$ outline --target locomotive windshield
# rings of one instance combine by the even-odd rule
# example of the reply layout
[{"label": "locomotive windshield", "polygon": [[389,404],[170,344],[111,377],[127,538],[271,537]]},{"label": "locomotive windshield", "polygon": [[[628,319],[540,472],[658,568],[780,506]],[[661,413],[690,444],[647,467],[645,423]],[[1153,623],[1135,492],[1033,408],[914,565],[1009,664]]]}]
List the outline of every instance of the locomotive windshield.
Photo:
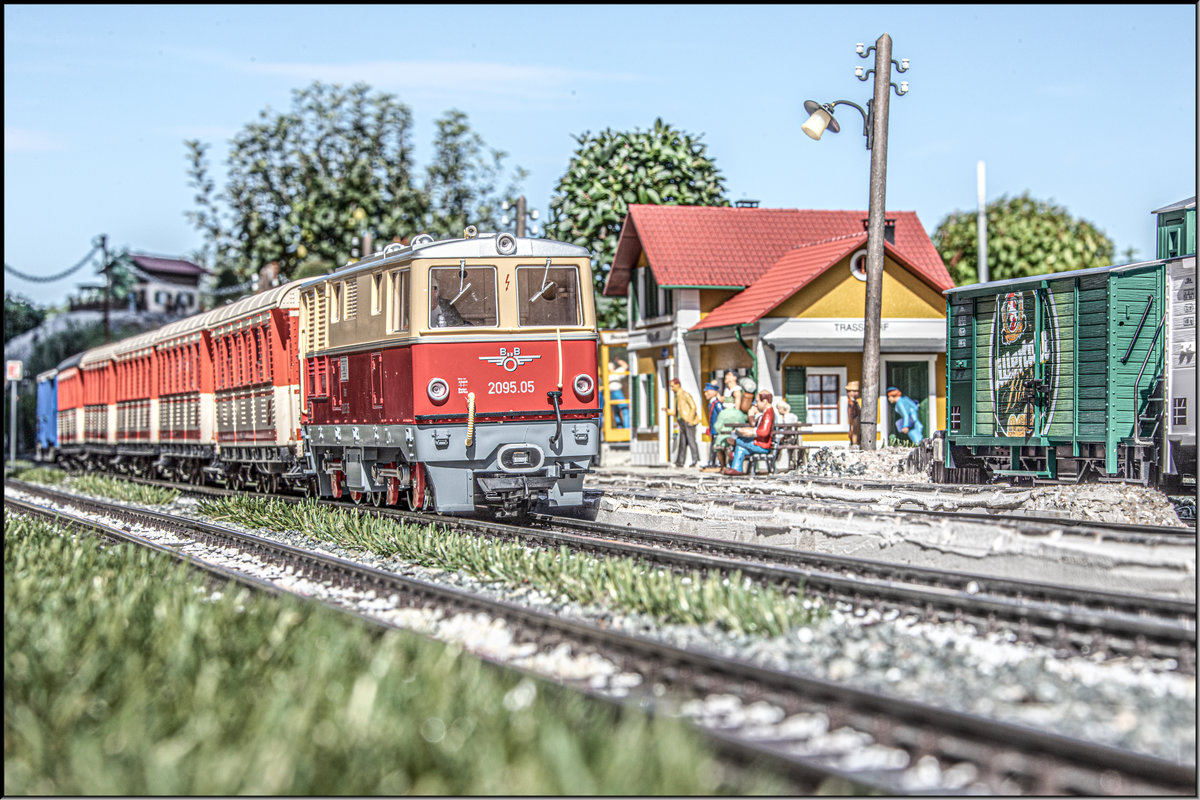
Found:
[{"label": "locomotive windshield", "polygon": [[579,312],[578,269],[574,267],[553,267],[548,263],[544,266],[523,266],[516,269],[518,294],[519,322],[520,326],[575,326],[580,324]]},{"label": "locomotive windshield", "polygon": [[430,300],[429,327],[436,328],[471,326],[497,326],[495,267],[433,267],[429,272]]}]

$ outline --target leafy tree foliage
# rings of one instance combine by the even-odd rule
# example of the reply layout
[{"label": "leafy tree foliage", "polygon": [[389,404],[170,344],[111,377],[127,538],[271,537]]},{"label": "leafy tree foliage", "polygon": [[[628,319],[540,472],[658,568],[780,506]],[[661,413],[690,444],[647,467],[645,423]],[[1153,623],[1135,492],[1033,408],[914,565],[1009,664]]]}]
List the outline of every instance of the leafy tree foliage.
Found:
[{"label": "leafy tree foliage", "polygon": [[465,113],[453,110],[437,122],[439,134],[425,186],[419,186],[413,159],[411,110],[394,96],[357,83],[347,88],[317,82],[293,93],[292,110],[279,114],[268,108],[234,137],[228,161],[228,181],[220,193],[209,175],[208,146],[196,140],[187,141],[189,185],[196,189],[196,208],[186,216],[205,237],[204,249],[196,256],[216,270],[219,287],[242,284],[271,262],[278,262],[280,276],[290,278],[308,261],[307,273],[320,266],[345,264],[351,257],[357,236],[369,229],[376,242],[407,238],[420,232],[460,236],[466,224],[494,224],[496,182],[503,168],[504,152],[487,149],[479,135],[471,131]]},{"label": "leafy tree foliage", "polygon": [[503,189],[497,189],[497,182],[503,179],[503,161],[507,154],[500,150],[488,148],[479,134],[470,130],[465,112],[451,109],[436,123],[435,156],[427,171],[427,189],[432,209],[431,233],[441,236],[459,237],[467,225],[474,225],[480,230],[498,230],[500,226],[499,212],[501,202],[518,194],[518,185],[529,173],[518,167]]},{"label": "leafy tree foliage", "polygon": [[46,309],[37,306],[21,295],[10,292],[6,290],[4,306],[4,341],[8,342],[12,338],[39,326],[46,316]]},{"label": "leafy tree foliage", "polygon": [[[1014,198],[1002,197],[986,206],[987,230],[987,259],[990,280],[1001,280],[1111,264],[1114,252],[1113,242],[1089,222],[1072,218],[1064,208],[1032,198],[1026,193]],[[956,211],[947,216],[938,226],[931,238],[958,286],[978,281],[978,237],[976,212]]]},{"label": "leafy tree foliage", "polygon": [[[587,132],[576,137],[578,146],[550,202],[550,218],[546,225],[546,237],[587,247],[592,253],[597,293],[603,288],[614,256],[622,222],[630,204],[697,205],[727,206],[722,177],[699,137],[678,131],[657,118],[649,131],[617,132],[607,129],[595,136]],[[602,303],[598,297],[598,313],[603,312],[602,327],[624,326],[624,303]]]}]

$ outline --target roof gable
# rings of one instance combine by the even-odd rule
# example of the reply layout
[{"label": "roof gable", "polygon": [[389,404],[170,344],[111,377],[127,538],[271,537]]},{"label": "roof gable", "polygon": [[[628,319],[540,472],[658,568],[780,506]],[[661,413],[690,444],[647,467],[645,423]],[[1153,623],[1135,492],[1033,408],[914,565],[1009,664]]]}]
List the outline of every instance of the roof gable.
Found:
[{"label": "roof gable", "polygon": [[[761,278],[781,257],[800,245],[863,234],[867,212],[850,210],[812,210],[650,205],[632,204],[624,221],[604,293],[613,296],[626,293],[631,268],[636,264],[639,252],[644,250],[660,287],[746,287]],[[905,261],[933,286],[953,287],[952,279],[914,211],[888,211],[887,217],[895,220],[895,250],[904,254]]]},{"label": "roof gable", "polygon": [[[795,248],[779,259],[753,284],[715,309],[689,330],[697,330],[756,322],[849,255],[866,244],[867,234],[861,233],[857,235],[839,237]],[[936,284],[889,243],[885,242],[884,249],[887,256],[938,291],[954,287],[948,276],[944,284]]]}]

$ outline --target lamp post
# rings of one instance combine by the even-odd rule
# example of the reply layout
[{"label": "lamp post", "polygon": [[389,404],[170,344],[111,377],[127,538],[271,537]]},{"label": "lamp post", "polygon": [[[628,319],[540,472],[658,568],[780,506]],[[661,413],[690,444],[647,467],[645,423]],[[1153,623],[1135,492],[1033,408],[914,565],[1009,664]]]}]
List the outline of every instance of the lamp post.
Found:
[{"label": "lamp post", "polygon": [[892,42],[889,34],[883,33],[873,47],[864,49],[862,42],[857,44],[856,51],[862,59],[875,52],[875,68],[864,72],[863,67],[857,67],[854,74],[863,82],[874,76],[873,96],[864,109],[855,103],[843,100],[822,104],[809,100],[803,104],[810,116],[801,129],[816,141],[826,129],[836,133],[841,130],[833,114],[837,105],[848,105],[858,110],[863,117],[866,147],[871,153],[866,280],[866,298],[862,385],[861,447],[868,450],[875,449],[878,421],[880,342],[886,172],[889,90],[894,89],[899,97],[908,92],[907,80],[898,87],[890,82],[891,68],[894,64],[899,73],[906,72],[910,66],[907,58],[896,64],[891,58]]},{"label": "lamp post", "polygon": [[[511,206],[514,210],[512,218],[506,213],[502,218],[501,223],[506,226],[515,221],[515,232],[517,237],[525,237],[526,218],[536,221],[539,215],[537,209],[526,212],[526,198],[522,195],[516,199],[515,204],[511,204],[506,200],[502,202],[501,209],[507,213]],[[537,236],[539,231],[536,225],[532,227],[532,235]]]}]

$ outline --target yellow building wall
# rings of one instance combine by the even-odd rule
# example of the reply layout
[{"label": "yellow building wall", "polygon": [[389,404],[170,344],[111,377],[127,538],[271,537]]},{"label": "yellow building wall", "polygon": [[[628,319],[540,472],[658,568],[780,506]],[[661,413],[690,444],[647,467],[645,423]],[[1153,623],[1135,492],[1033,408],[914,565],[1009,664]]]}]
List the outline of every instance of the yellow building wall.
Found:
[{"label": "yellow building wall", "polygon": [[[816,278],[795,295],[770,312],[771,317],[852,318],[861,319],[865,311],[866,284],[850,274],[848,256]],[[885,257],[882,290],[881,315],[886,318],[945,318],[945,298],[906,269]]]}]

